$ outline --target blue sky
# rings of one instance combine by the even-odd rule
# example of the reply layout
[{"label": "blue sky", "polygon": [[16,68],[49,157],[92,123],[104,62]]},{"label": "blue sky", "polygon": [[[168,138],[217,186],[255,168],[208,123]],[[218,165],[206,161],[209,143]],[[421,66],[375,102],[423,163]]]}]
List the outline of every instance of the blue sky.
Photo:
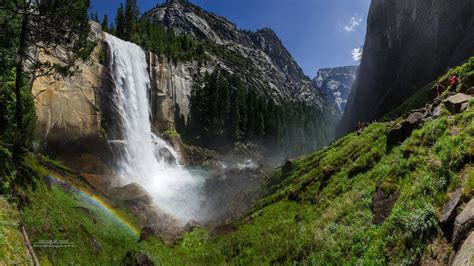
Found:
[{"label": "blue sky", "polygon": [[[254,30],[264,27],[272,28],[276,32],[295,59],[309,77],[315,77],[317,69],[325,67],[332,67],[359,63],[352,58],[357,56],[355,49],[361,47],[364,43],[366,27],[366,21],[370,0],[191,0],[191,2],[207,10],[227,18],[240,28]],[[100,19],[105,14],[109,15],[109,20],[114,17],[120,2],[125,2],[125,0],[91,0],[92,10],[99,12]],[[156,5],[165,2],[164,0],[137,0],[142,12],[150,9]]]}]

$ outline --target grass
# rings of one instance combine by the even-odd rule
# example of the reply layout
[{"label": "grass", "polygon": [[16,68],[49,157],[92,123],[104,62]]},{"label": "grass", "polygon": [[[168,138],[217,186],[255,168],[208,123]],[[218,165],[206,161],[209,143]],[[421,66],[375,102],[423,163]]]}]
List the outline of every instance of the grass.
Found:
[{"label": "grass", "polygon": [[21,232],[19,228],[20,220],[20,214],[15,205],[10,204],[4,196],[0,196],[0,265],[14,265],[12,264],[21,265],[33,263],[29,258],[29,254],[24,244],[24,240]]}]

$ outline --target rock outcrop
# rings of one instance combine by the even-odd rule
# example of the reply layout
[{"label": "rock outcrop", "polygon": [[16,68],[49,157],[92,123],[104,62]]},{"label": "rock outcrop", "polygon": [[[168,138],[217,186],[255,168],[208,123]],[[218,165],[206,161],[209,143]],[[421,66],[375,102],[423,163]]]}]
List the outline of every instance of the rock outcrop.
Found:
[{"label": "rock outcrop", "polygon": [[152,114],[152,124],[155,130],[163,132],[165,130],[175,127],[178,120],[182,123],[186,124],[190,114],[190,108],[189,103],[191,92],[196,76],[202,76],[204,73],[213,71],[215,66],[211,64],[207,65],[201,65],[198,61],[182,62],[176,62],[149,52],[147,52],[147,59],[149,67],[152,93],[150,95]]},{"label": "rock outcrop", "polygon": [[454,114],[459,113],[467,109],[468,105],[468,103],[473,97],[469,95],[459,93],[457,94],[449,97],[445,100],[443,101],[445,106],[450,112]]},{"label": "rock outcrop", "polygon": [[458,252],[454,258],[452,265],[453,266],[467,266],[474,265],[474,232],[471,232],[469,236],[465,241],[461,248]]},{"label": "rock outcrop", "polygon": [[346,111],[339,125],[338,131],[340,135],[355,129],[358,122],[368,122],[374,120],[388,110],[400,104],[419,89],[442,73],[448,68],[458,65],[474,54],[474,2],[470,0],[459,0],[455,2],[440,0],[427,1],[421,0],[373,0],[369,12],[367,33],[358,77],[355,83],[349,99]]},{"label": "rock outcrop", "polygon": [[375,224],[379,224],[383,223],[390,214],[393,207],[399,197],[399,193],[398,191],[391,193],[386,193],[381,187],[377,187],[372,200],[373,221]]},{"label": "rock outcrop", "polygon": [[464,208],[462,212],[456,217],[454,224],[452,239],[452,243],[456,251],[460,247],[463,242],[474,229],[474,199],[472,199]]},{"label": "rock outcrop", "polygon": [[440,226],[447,238],[450,238],[452,233],[453,225],[456,215],[456,211],[461,202],[462,189],[458,189],[451,195],[450,199],[446,205],[444,206],[439,221],[440,219]]},{"label": "rock outcrop", "polygon": [[[107,145],[103,131],[101,107],[101,89],[108,84],[107,70],[100,62],[99,56],[102,46],[103,33],[98,24],[92,23],[90,39],[97,43],[88,61],[78,63],[78,71],[73,75],[60,80],[56,80],[49,76],[38,77],[32,85],[32,93],[35,97],[35,103],[37,118],[37,132],[40,139],[40,148],[48,154],[52,154],[58,157],[70,158],[71,162],[76,160],[76,157],[83,153],[90,153],[97,157],[101,157],[107,150]],[[55,62],[55,59],[40,52],[38,57],[42,61]]]},{"label": "rock outcrop", "polygon": [[113,188],[108,191],[108,194],[112,197],[119,200],[132,203],[137,202],[141,202],[146,204],[150,204],[152,200],[152,198],[145,189],[138,184],[136,183],[131,183],[122,187],[117,187]]},{"label": "rock outcrop", "polygon": [[356,78],[358,66],[343,66],[345,67],[327,68],[319,69],[316,76],[313,80],[313,83],[325,93],[331,100],[335,102],[340,112],[343,113],[345,110],[352,86]]},{"label": "rock outcrop", "polygon": [[419,112],[415,112],[411,114],[406,119],[396,124],[387,134],[387,145],[394,145],[404,141],[404,140],[410,136],[413,131],[421,126],[423,122],[424,115]]}]

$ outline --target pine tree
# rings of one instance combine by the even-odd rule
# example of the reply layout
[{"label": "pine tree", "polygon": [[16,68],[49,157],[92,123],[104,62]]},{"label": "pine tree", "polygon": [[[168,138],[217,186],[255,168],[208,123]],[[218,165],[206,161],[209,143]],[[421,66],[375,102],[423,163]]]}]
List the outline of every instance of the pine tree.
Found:
[{"label": "pine tree", "polygon": [[[27,1],[7,1],[3,3],[1,10],[7,12],[20,21],[19,25],[16,29],[15,43],[16,55],[15,78],[15,115],[16,129],[13,153],[13,158],[15,163],[19,162],[20,155],[25,143],[23,114],[24,110],[23,101],[25,97],[22,92],[26,79],[31,85],[36,77],[48,75],[54,78],[72,74],[75,60],[87,58],[90,54],[92,45],[88,42],[87,38],[90,29],[87,12],[90,5],[89,0],[71,0],[39,1],[29,0]],[[54,62],[39,61],[30,51],[35,49],[41,50],[55,58]],[[56,50],[58,46],[69,50],[66,57],[57,55]],[[31,66],[25,70],[25,65]]]},{"label": "pine tree", "polygon": [[101,26],[103,31],[107,32],[109,31],[108,16],[105,14],[103,18]]},{"label": "pine tree", "polygon": [[98,17],[98,13],[96,11],[95,13],[91,13],[90,15],[90,19],[96,22],[100,22]]},{"label": "pine tree", "polygon": [[116,27],[115,32],[116,36],[120,38],[124,38],[125,36],[125,20],[123,4],[120,4],[120,5],[117,11],[117,15],[115,19],[115,23]]},{"label": "pine tree", "polygon": [[125,23],[124,26],[124,34],[123,39],[129,41],[131,41],[136,31],[136,26],[140,13],[137,4],[136,0],[127,0],[126,2],[124,18]]},{"label": "pine tree", "polygon": [[239,141],[240,139],[240,129],[239,127],[240,123],[239,102],[239,98],[238,93],[237,91],[233,93],[233,94],[230,113],[229,133],[230,137],[233,141]]}]

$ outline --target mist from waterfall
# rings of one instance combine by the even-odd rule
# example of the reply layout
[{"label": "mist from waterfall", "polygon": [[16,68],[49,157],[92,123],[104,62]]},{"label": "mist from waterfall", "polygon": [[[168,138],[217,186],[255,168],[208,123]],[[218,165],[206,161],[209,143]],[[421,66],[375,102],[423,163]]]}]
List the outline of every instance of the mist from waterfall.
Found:
[{"label": "mist from waterfall", "polygon": [[[110,49],[108,56],[109,67],[115,87],[113,98],[114,106],[122,121],[123,153],[117,163],[117,170],[125,185],[134,182],[138,183],[149,192],[158,207],[183,222],[193,219],[199,220],[199,210],[204,200],[201,188],[205,179],[197,175],[193,175],[180,165],[178,153],[164,141],[152,133],[150,118],[150,107],[148,95],[150,88],[150,80],[148,72],[145,52],[138,46],[132,43],[124,41],[106,33],[106,40]],[[164,150],[169,151],[177,163],[170,163],[169,159],[162,156]]]}]

